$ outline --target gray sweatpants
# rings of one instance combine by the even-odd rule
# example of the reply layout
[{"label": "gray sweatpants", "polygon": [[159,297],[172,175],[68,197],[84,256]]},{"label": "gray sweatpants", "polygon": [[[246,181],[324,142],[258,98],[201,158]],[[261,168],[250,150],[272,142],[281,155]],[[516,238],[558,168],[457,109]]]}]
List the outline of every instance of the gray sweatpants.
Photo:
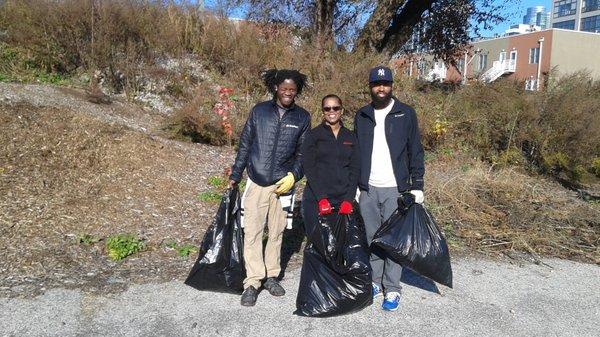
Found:
[{"label": "gray sweatpants", "polygon": [[[400,195],[396,187],[379,187],[369,186],[369,191],[361,191],[359,198],[359,203],[360,211],[364,221],[368,243],[370,244],[376,231],[392,214],[397,208],[397,199]],[[388,258],[380,251],[371,251],[370,262],[372,269],[373,282],[383,288],[385,292],[401,292],[400,280],[402,272],[402,267]]]}]

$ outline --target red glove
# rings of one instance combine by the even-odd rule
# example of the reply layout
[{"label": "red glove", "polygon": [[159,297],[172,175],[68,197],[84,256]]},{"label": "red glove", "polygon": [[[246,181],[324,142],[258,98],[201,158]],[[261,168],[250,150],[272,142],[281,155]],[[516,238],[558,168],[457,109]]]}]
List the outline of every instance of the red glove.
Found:
[{"label": "red glove", "polygon": [[353,210],[353,208],[352,203],[348,201],[343,201],[340,205],[339,214],[346,214],[344,215],[351,214]]},{"label": "red glove", "polygon": [[332,213],[332,209],[328,199],[324,198],[320,200],[319,200],[318,204],[319,210],[319,215],[323,215],[330,214]]}]

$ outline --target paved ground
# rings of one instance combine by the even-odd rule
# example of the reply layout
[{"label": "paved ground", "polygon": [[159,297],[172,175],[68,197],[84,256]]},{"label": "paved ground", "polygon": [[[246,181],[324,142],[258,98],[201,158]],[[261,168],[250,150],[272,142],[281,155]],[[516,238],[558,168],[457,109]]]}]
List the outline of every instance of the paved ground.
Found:
[{"label": "paved ground", "polygon": [[528,264],[522,265],[474,259],[463,259],[453,262],[455,289],[440,287],[440,295],[435,286],[413,275],[406,274],[402,307],[395,313],[382,312],[377,304],[355,314],[340,317],[321,319],[293,316],[299,275],[299,270],[289,271],[283,283],[289,293],[283,298],[273,298],[266,292],[261,293],[257,305],[252,308],[240,307],[238,296],[197,291],[179,282],[156,284],[133,285],[123,293],[99,296],[86,294],[75,290],[53,289],[34,299],[0,299],[0,336],[277,336],[339,336],[343,335],[364,336],[598,336],[600,329],[600,266],[561,260],[544,260],[544,265]]}]

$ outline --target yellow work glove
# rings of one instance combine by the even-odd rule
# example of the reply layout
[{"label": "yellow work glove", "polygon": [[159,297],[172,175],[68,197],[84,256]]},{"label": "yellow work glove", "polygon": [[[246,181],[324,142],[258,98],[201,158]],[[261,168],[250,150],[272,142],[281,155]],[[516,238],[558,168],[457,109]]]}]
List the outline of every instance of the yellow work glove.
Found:
[{"label": "yellow work glove", "polygon": [[275,191],[276,194],[284,194],[290,191],[294,185],[295,181],[295,179],[292,173],[288,172],[286,176],[278,181],[277,183],[276,181],[276,185],[278,185],[277,189]]}]

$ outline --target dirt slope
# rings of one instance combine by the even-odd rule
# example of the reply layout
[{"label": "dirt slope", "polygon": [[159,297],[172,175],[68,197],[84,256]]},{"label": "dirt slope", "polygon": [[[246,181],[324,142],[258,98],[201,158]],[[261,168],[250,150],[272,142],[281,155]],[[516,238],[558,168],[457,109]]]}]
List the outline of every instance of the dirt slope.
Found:
[{"label": "dirt slope", "polygon": [[[207,177],[221,174],[225,166],[232,163],[234,152],[228,148],[176,142],[161,137],[159,129],[163,117],[130,104],[117,101],[109,105],[97,105],[87,102],[83,92],[43,86],[0,85],[0,231],[0,280],[4,290],[29,279],[33,285],[72,284],[88,283],[101,285],[121,269],[126,274],[139,274],[149,278],[170,279],[169,271],[158,272],[159,268],[168,269],[171,264],[189,267],[189,262],[162,248],[160,244],[170,239],[185,243],[197,243],[212,218],[214,204],[198,202],[197,194],[208,189]],[[147,240],[150,252],[119,263],[109,262],[103,251],[103,242],[89,246],[74,243],[78,235],[90,234],[101,238],[118,233],[134,233]]]}]

